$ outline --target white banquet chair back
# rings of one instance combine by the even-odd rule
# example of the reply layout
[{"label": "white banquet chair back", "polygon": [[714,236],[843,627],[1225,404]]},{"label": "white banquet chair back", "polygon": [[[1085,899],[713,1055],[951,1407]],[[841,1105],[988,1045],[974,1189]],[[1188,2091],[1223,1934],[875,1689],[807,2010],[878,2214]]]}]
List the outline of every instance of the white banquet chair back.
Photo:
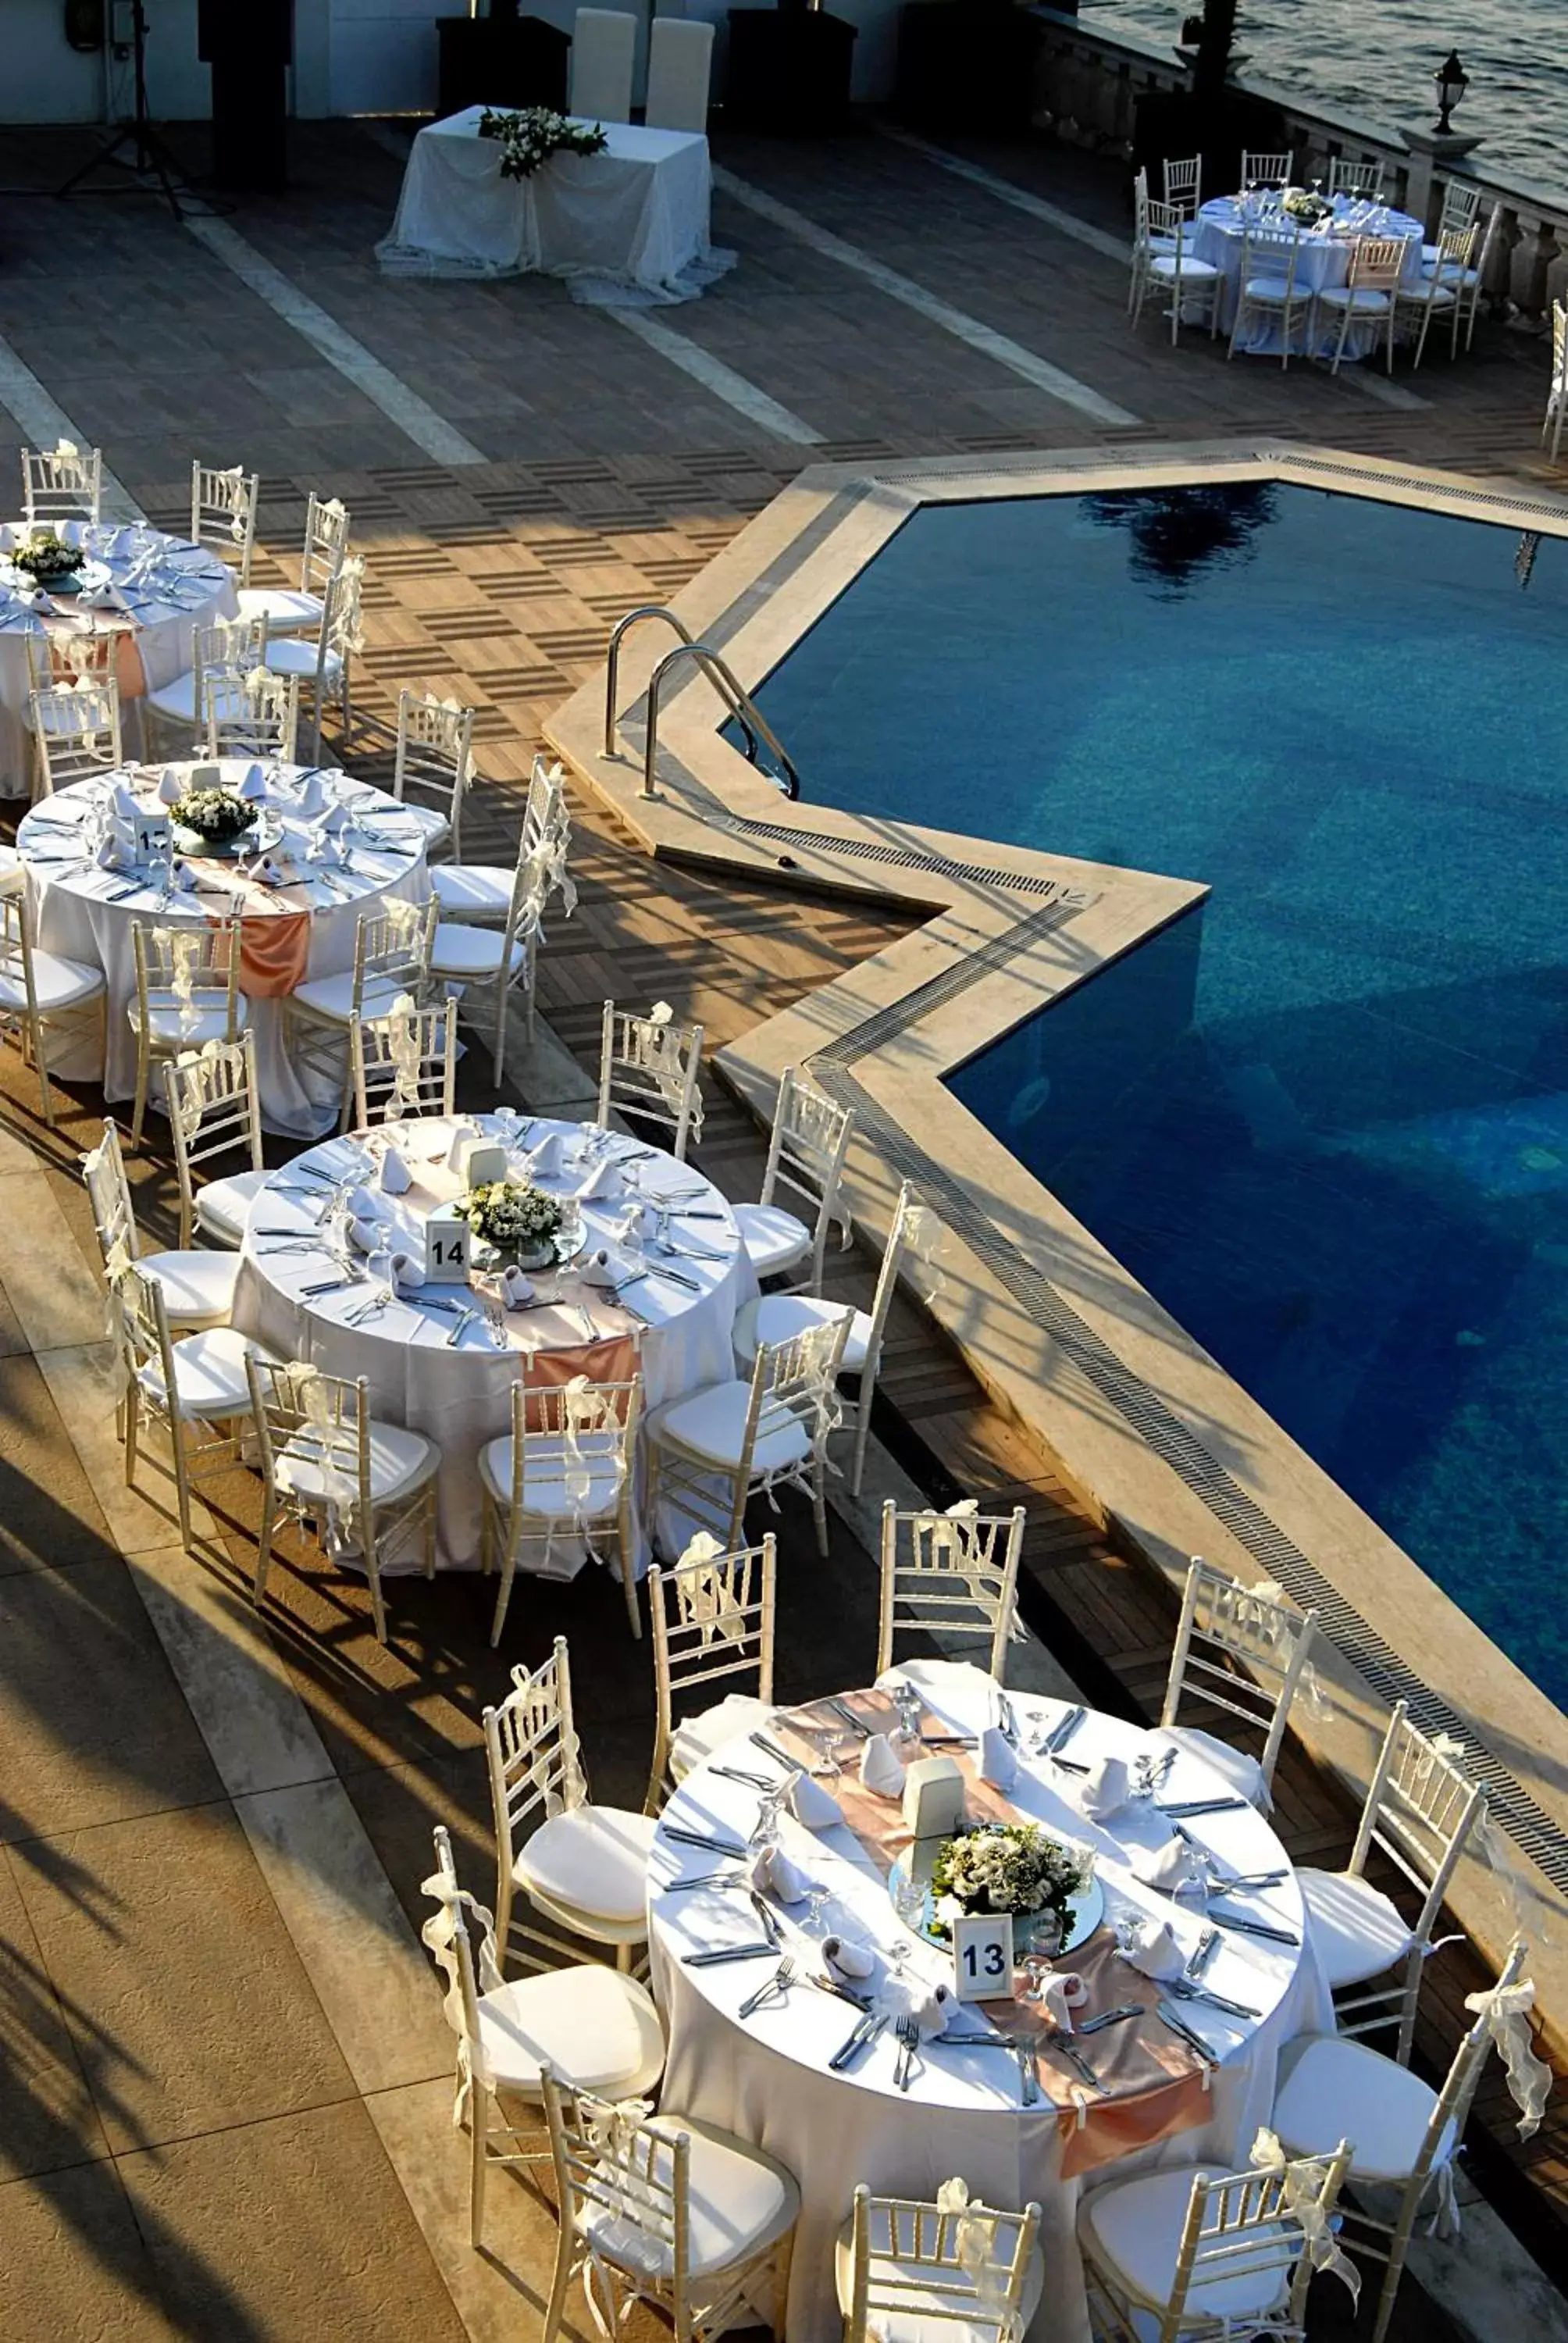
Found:
[{"label": "white banquet chair back", "polygon": [[634,1463],[642,1395],[640,1380],[594,1383],[580,1374],[559,1385],[528,1387],[519,1378],[511,1388],[511,1433],[487,1444],[481,1453],[481,1569],[487,1575],[498,1563],[500,1576],[490,1641],[498,1644],[516,1572],[520,1565],[550,1575],[557,1538],[582,1538],[596,1560],[601,1547],[613,1548],[619,1564],[623,1591],[634,1638],[642,1633],[635,1584]]},{"label": "white banquet chair back", "polygon": [[1448,321],[1452,357],[1457,357],[1465,284],[1473,275],[1480,230],[1476,226],[1440,233],[1437,265],[1411,283],[1402,279],[1395,293],[1396,333],[1408,339],[1413,327],[1412,368],[1420,367],[1434,317]]},{"label": "white banquet chair back", "polygon": [[[1197,1556],[1189,1565],[1160,1720],[1164,1735],[1216,1768],[1251,1802],[1265,1810],[1291,1709],[1310,1660],[1318,1624],[1316,1610],[1302,1614],[1267,1585],[1250,1589]],[[1238,1719],[1259,1746],[1255,1755],[1178,1721],[1184,1695]]]},{"label": "white banquet chair back", "polygon": [[1321,2152],[1218,2177],[1181,2166],[1109,2184],[1087,2193],[1078,2210],[1078,2235],[1095,2333],[1133,2343],[1190,2343],[1231,2333],[1292,2339],[1304,2338],[1307,2296],[1316,2265],[1312,2245],[1331,2234],[1350,2159],[1349,2144],[1340,2137]]},{"label": "white banquet chair back", "polygon": [[53,450],[36,451],[25,447],[21,452],[23,480],[23,512],[28,523],[56,523],[62,519],[83,518],[96,523],[101,516],[103,459],[101,448],[80,449],[63,438]]},{"label": "white banquet chair back", "polygon": [[557,2262],[539,2343],[559,2343],[570,2280],[590,2266],[596,2289],[608,2296],[601,2332],[621,2336],[638,2301],[658,2307],[678,2343],[707,2343],[760,2318],[781,2337],[790,2249],[801,2200],[794,2177],[765,2152],[714,2127],[640,2104],[619,2107],[569,2089],[547,2067],[542,2085],[560,2209]]},{"label": "white banquet chair back", "polygon": [[1291,184],[1294,165],[1294,150],[1272,151],[1242,149],[1240,160],[1240,187],[1244,191],[1253,187],[1282,188]]},{"label": "white banquet chair back", "polygon": [[855,2187],[851,2218],[839,2236],[835,2259],[839,2304],[844,2318],[843,2343],[883,2343],[890,2336],[939,2343],[943,2328],[951,2330],[951,2343],[1017,2343],[1038,2307],[1045,2275],[1038,2243],[1041,2206],[1033,2200],[1020,2212],[996,2209],[969,2197],[961,2180],[955,2180],[932,2202],[875,2195],[864,2182]]},{"label": "white banquet chair back", "polygon": [[1134,228],[1128,305],[1129,316],[1132,315],[1140,305],[1142,286],[1149,264],[1156,251],[1168,255],[1175,248],[1173,239],[1163,232],[1156,236],[1151,228],[1147,170],[1141,166],[1135,176],[1133,186],[1134,209]]},{"label": "white banquet chair back", "polygon": [[1180,209],[1190,219],[1196,217],[1201,205],[1201,156],[1192,157],[1163,161],[1163,199],[1167,205]]},{"label": "white banquet chair back", "polygon": [[80,681],[31,693],[28,714],[37,747],[38,795],[44,798],[83,779],[116,770],[124,763],[118,687],[112,674],[101,681]]},{"label": "white banquet chair back", "polygon": [[521,830],[525,852],[569,839],[569,819],[566,798],[564,769],[559,761],[537,753],[532,763]]},{"label": "white banquet chair back", "polygon": [[592,7],[578,7],[574,19],[568,111],[575,116],[597,123],[627,123],[630,119],[638,19],[634,14]]},{"label": "white banquet chair back", "polygon": [[124,1371],[123,1428],[126,1484],[134,1486],[143,1423],[158,1426],[168,1442],[173,1464],[183,1547],[188,1552],[192,1544],[191,1488],[196,1480],[232,1470],[239,1462],[253,1401],[246,1373],[257,1348],[228,1325],[217,1325],[173,1340],[163,1283],[151,1262],[130,1262],[112,1281]]},{"label": "white banquet chair back", "polygon": [[244,588],[238,596],[241,617],[260,618],[270,635],[314,632],[320,624],[327,586],[336,578],[347,554],[350,518],[339,498],[323,499],[313,492],[309,497],[297,588]]},{"label": "white banquet chair back", "polygon": [[1557,462],[1568,407],[1568,307],[1560,299],[1553,302],[1552,371],[1542,435],[1543,441],[1550,436],[1549,459]]},{"label": "white banquet chair back", "polygon": [[[1393,2058],[1404,2066],[1411,2054],[1422,1982],[1445,1896],[1465,1846],[1483,1822],[1488,1803],[1486,1791],[1462,1768],[1457,1745],[1421,1734],[1400,1702],[1392,1712],[1367,1793],[1348,1865],[1342,1874],[1302,1867],[1298,1871],[1315,1951],[1336,1998],[1336,2021],[1344,2035],[1363,2035],[1398,2027]],[[1392,1870],[1418,1901],[1413,1922],[1366,1875],[1373,1861]]]},{"label": "white banquet chair back", "polygon": [[590,1802],[573,1714],[569,1662],[565,1638],[556,1637],[550,1658],[535,1670],[514,1666],[511,1690],[498,1705],[484,1709],[482,1719],[491,1790],[497,1855],[496,1929],[503,1961],[515,1957],[534,1970],[553,1966],[549,1954],[577,1955],[572,1943],[512,1914],[519,1892],[539,1915],[582,1940],[615,1946],[618,1968],[629,1970],[632,1949],[647,1936],[647,1869],[656,1826],[651,1817]]},{"label": "white banquet chair back", "polygon": [[1337,374],[1352,324],[1366,327],[1384,341],[1387,371],[1392,374],[1396,300],[1407,255],[1404,238],[1367,236],[1357,239],[1352,246],[1345,286],[1321,287],[1317,297],[1320,308],[1338,313],[1340,323],[1330,370]]},{"label": "white banquet chair back", "polygon": [[759,1346],[749,1383],[738,1379],[698,1390],[662,1406],[648,1418],[648,1433],[651,1456],[649,1503],[655,1510],[667,1500],[684,1520],[716,1536],[726,1550],[740,1544],[749,1495],[790,1485],[810,1495],[819,1553],[829,1554],[826,1504],[827,1448],[838,1421],[837,1380],[849,1324],[842,1315],[817,1323],[784,1342]]},{"label": "white banquet chair back", "polygon": [[[656,1730],[645,1812],[656,1814],[678,1782],[729,1735],[759,1727],[772,1709],[776,1612],[776,1537],[768,1532],[759,1544],[720,1552],[714,1540],[699,1536],[672,1567],[650,1567],[648,1582],[656,1695]],[[696,1712],[678,1725],[674,1709],[698,1694]]]},{"label": "white banquet chair back", "polygon": [[136,1045],[136,1073],[131,1136],[134,1146],[140,1143],[153,1063],[213,1041],[232,1043],[248,1015],[248,1002],[238,990],[243,930],[238,908],[226,916],[194,926],[162,927],[142,919],[132,922],[136,990],[126,1012]]},{"label": "white banquet chair back", "polygon": [[226,1323],[231,1314],[237,1266],[233,1258],[205,1251],[186,1251],[187,1237],[182,1230],[181,1250],[144,1253],[116,1122],[106,1118],[100,1143],[81,1157],[82,1172],[106,1282],[113,1289],[128,1262],[136,1262],[162,1285],[169,1324],[181,1332]]},{"label": "white banquet chair back", "polygon": [[423,1005],[428,990],[430,958],[437,920],[435,901],[422,907],[391,898],[360,914],[356,927],[354,964],[350,973],[306,980],[288,999],[292,1041],[302,1063],[341,1084],[344,1129],[355,1100],[348,1034],[355,1016],[387,1014],[406,994]]},{"label": "white banquet chair back", "polygon": [[[792,1287],[804,1290],[821,1285],[829,1228],[839,1218],[845,1249],[852,1237],[848,1215],[839,1213],[839,1192],[855,1124],[853,1110],[838,1104],[791,1065],[784,1070],[777,1101],[759,1203],[739,1203],[731,1208],[748,1253],[759,1280],[778,1277],[804,1266],[803,1273],[792,1279]],[[809,1218],[799,1218],[773,1201],[781,1189],[801,1202]]]},{"label": "white banquet chair back", "polygon": [[[1461,230],[1474,224],[1479,216],[1482,197],[1480,186],[1474,183],[1450,180],[1445,183],[1437,226],[1439,240],[1443,233]],[[1423,263],[1428,266],[1436,265],[1438,246],[1423,244]]]},{"label": "white banquet chair back", "polygon": [[707,133],[715,25],[703,20],[656,15],[650,27],[645,113],[647,126],[680,132]]},{"label": "white banquet chair back", "polygon": [[149,691],[141,701],[142,712],[185,734],[184,745],[199,752],[206,747],[210,685],[225,677],[242,677],[263,667],[267,642],[265,619],[240,618],[216,620],[191,630],[191,666],[165,685]]},{"label": "white banquet chair back", "polygon": [[[188,1247],[196,1226],[211,1243],[230,1249],[242,1243],[251,1203],[266,1179],[254,1037],[248,1027],[232,1041],[212,1042],[164,1062],[166,1101],[180,1193],[180,1245]],[[206,1171],[216,1158],[243,1155],[243,1167],[213,1180]],[[198,1191],[196,1175],[199,1168],[204,1182]]]},{"label": "white banquet chair back", "polygon": [[1141,262],[1135,247],[1131,313],[1135,328],[1151,289],[1157,285],[1169,291],[1171,339],[1175,347],[1182,323],[1208,323],[1211,338],[1217,338],[1223,274],[1218,266],[1197,256],[1195,247],[1200,224],[1187,219],[1180,206],[1145,199],[1147,221]]},{"label": "white banquet chair back", "polygon": [[519,862],[514,870],[505,925],[498,930],[475,921],[437,921],[428,966],[433,981],[459,989],[469,1009],[476,1009],[487,987],[489,990],[492,1017],[492,1079],[498,1090],[505,1069],[509,1000],[514,990],[522,994],[526,1041],[530,1044],[534,1039],[537,962],[548,880],[537,856]]},{"label": "white banquet chair back", "polygon": [[689,1143],[702,1139],[703,1104],[699,1081],[704,1034],[702,1024],[677,1022],[662,1004],[647,1012],[619,1010],[611,999],[603,1005],[597,1121],[608,1129],[613,1111],[633,1116],[638,1122],[670,1131],[669,1148],[678,1161],[685,1161]]},{"label": "white banquet chair back", "polygon": [[410,1119],[454,1115],[457,1040],[457,1001],[449,996],[441,1003],[421,1007],[407,993],[381,1015],[350,1017],[349,1038],[355,1129]]},{"label": "white banquet chair back", "polygon": [[1382,199],[1385,173],[1384,163],[1375,158],[1351,158],[1335,156],[1330,159],[1328,196],[1344,195],[1375,204]]},{"label": "white banquet chair back", "polygon": [[1500,200],[1493,206],[1478,254],[1473,255],[1472,266],[1464,269],[1460,279],[1460,301],[1466,351],[1473,346],[1475,323],[1485,290],[1493,255],[1501,231],[1503,206]]},{"label": "white banquet chair back", "polygon": [[259,476],[238,465],[226,468],[204,466],[197,458],[192,463],[190,540],[217,554],[233,571],[239,588],[249,586],[259,491]]},{"label": "white banquet chair back", "polygon": [[276,1528],[288,1519],[315,1525],[326,1551],[353,1550],[368,1583],[377,1639],[387,1644],[387,1619],[382,1580],[386,1564],[412,1556],[427,1578],[434,1578],[436,1557],[436,1476],[440,1459],[437,1445],[415,1431],[372,1419],[367,1378],[333,1377],[305,1363],[250,1357],[247,1371],[264,1494],[253,1584],[253,1602],[265,1602]]},{"label": "white banquet chair back", "polygon": [[106,614],[92,613],[72,623],[35,624],[25,636],[30,691],[42,691],[81,681],[107,685],[116,679],[118,644],[125,631],[124,622],[114,623]]},{"label": "white banquet chair back", "polygon": [[[1016,1594],[1026,1515],[1021,1505],[1007,1514],[983,1515],[971,1499],[944,1513],[933,1509],[903,1511],[890,1498],[882,1507],[880,1540],[880,1593],[876,1673],[879,1678],[898,1663],[897,1642],[903,1632],[942,1644],[967,1638],[984,1644],[983,1665],[999,1684],[1003,1681],[1007,1646],[1016,1624]],[[913,1681],[920,1679],[919,1659],[905,1665]]]},{"label": "white banquet chair back", "polygon": [[299,685],[297,677],[275,675],[259,667],[243,674],[229,672],[203,679],[206,715],[206,753],[214,759],[237,755],[291,764],[297,758]]},{"label": "white banquet chair back", "polygon": [[405,801],[409,782],[432,795],[446,807],[444,830],[433,834],[431,844],[449,835],[453,860],[459,860],[462,811],[472,777],[472,743],[475,710],[406,689],[399,693],[392,794],[399,802]]},{"label": "white banquet chair back", "polygon": [[365,563],[360,556],[346,558],[337,573],[324,588],[321,618],[313,646],[300,637],[279,637],[269,641],[263,664],[273,675],[295,678],[301,692],[309,694],[312,759],[321,758],[323,719],[328,705],[338,710],[346,739],[353,734],[351,683],[353,657],[363,647],[362,606]]},{"label": "white banquet chair back", "polygon": [[1240,285],[1235,314],[1227,350],[1227,359],[1233,358],[1239,340],[1247,328],[1264,317],[1273,323],[1281,337],[1282,370],[1288,369],[1292,343],[1300,326],[1303,345],[1316,295],[1309,285],[1298,285],[1301,236],[1299,223],[1274,228],[1250,221],[1243,229]]},{"label": "white banquet chair back", "polygon": [[0,1035],[18,1041],[25,1063],[30,1059],[37,1070],[45,1123],[54,1127],[53,1091],[46,1061],[46,1036],[51,1030],[77,1029],[88,1021],[102,1024],[107,989],[103,971],[38,949],[35,940],[32,915],[25,890],[0,891]]}]

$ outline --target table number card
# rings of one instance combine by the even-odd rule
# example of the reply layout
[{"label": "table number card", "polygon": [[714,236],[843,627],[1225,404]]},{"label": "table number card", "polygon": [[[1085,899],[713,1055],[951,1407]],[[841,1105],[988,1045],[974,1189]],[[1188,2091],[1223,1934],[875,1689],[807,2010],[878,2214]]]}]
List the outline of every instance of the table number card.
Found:
[{"label": "table number card", "polygon": [[1005,1998],[1011,1995],[1014,1960],[1012,1918],[1006,1915],[956,1916],[950,1924],[955,1996],[963,2001]]},{"label": "table number card", "polygon": [[156,864],[165,860],[169,853],[170,818],[166,809],[159,804],[147,808],[138,808],[134,828],[134,850],[136,861],[142,864]]},{"label": "table number card", "polygon": [[467,1222],[452,1205],[445,1205],[431,1212],[426,1219],[426,1257],[425,1271],[427,1282],[466,1282],[469,1274],[471,1232]]}]

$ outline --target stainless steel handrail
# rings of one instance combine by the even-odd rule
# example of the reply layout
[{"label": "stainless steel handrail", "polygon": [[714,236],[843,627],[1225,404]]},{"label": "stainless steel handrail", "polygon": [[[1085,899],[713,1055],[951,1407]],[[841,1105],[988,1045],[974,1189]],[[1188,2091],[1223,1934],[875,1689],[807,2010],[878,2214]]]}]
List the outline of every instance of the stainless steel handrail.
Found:
[{"label": "stainless steel handrail", "polygon": [[688,639],[665,655],[654,670],[648,689],[648,713],[641,798],[654,799],[659,700],[666,674],[684,659],[692,659],[732,709],[736,718],[749,733],[753,725],[783,769],[778,784],[791,800],[799,798],[799,777],[793,762],[719,654],[710,646]]},{"label": "stainless steel handrail", "polygon": [[[679,650],[668,655],[656,672],[658,679],[682,651],[689,651],[731,712],[745,735],[748,760],[757,766],[764,741],[783,768],[785,791],[792,799],[799,795],[799,781],[797,769],[722,658],[710,647],[698,642],[681,619],[666,606],[643,604],[626,613],[613,628],[608,650],[604,740],[604,753],[608,759],[618,755],[616,709],[620,646],[625,636],[636,623],[654,618],[668,623],[680,639]],[[651,795],[651,766],[645,755],[645,780],[642,795]],[[657,715],[650,687],[650,739],[656,735]]]}]

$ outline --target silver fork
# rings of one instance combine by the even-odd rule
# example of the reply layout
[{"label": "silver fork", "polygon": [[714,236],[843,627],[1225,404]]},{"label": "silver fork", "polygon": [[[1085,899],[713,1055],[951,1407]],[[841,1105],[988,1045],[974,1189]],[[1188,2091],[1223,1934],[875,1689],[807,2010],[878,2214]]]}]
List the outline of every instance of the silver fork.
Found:
[{"label": "silver fork", "polygon": [[469,1324],[474,1322],[477,1314],[471,1307],[461,1311],[447,1338],[447,1347],[456,1347]]},{"label": "silver fork", "polygon": [[1012,2045],[1019,2072],[1023,2106],[1028,2107],[1037,2104],[1039,2097],[1039,2082],[1035,2068],[1033,2046],[1021,2037],[1017,2037]]},{"label": "silver fork", "polygon": [[907,2092],[912,2079],[912,2063],[919,2041],[918,2025],[912,2016],[903,2016],[897,2020],[895,2028],[900,2046],[899,2056],[895,2066],[894,2083],[900,2091]]},{"label": "silver fork", "polygon": [[771,1977],[748,1996],[739,2007],[738,2016],[744,2018],[751,2015],[776,1992],[784,1993],[795,1980],[796,1971],[793,1956],[785,1956]]},{"label": "silver fork", "polygon": [[1201,1929],[1197,1941],[1185,1964],[1182,1975],[1189,1981],[1198,1981],[1221,1939],[1221,1932],[1215,1925],[1206,1922]]}]

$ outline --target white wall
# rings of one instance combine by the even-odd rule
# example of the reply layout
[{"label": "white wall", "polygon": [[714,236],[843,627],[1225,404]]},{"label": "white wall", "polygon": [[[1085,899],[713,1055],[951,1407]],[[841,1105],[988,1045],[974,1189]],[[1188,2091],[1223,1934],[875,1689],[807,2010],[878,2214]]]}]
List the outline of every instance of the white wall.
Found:
[{"label": "white wall", "polygon": [[433,109],[437,97],[438,49],[434,20],[440,16],[466,15],[467,0],[330,0],[330,112],[337,116]]}]

